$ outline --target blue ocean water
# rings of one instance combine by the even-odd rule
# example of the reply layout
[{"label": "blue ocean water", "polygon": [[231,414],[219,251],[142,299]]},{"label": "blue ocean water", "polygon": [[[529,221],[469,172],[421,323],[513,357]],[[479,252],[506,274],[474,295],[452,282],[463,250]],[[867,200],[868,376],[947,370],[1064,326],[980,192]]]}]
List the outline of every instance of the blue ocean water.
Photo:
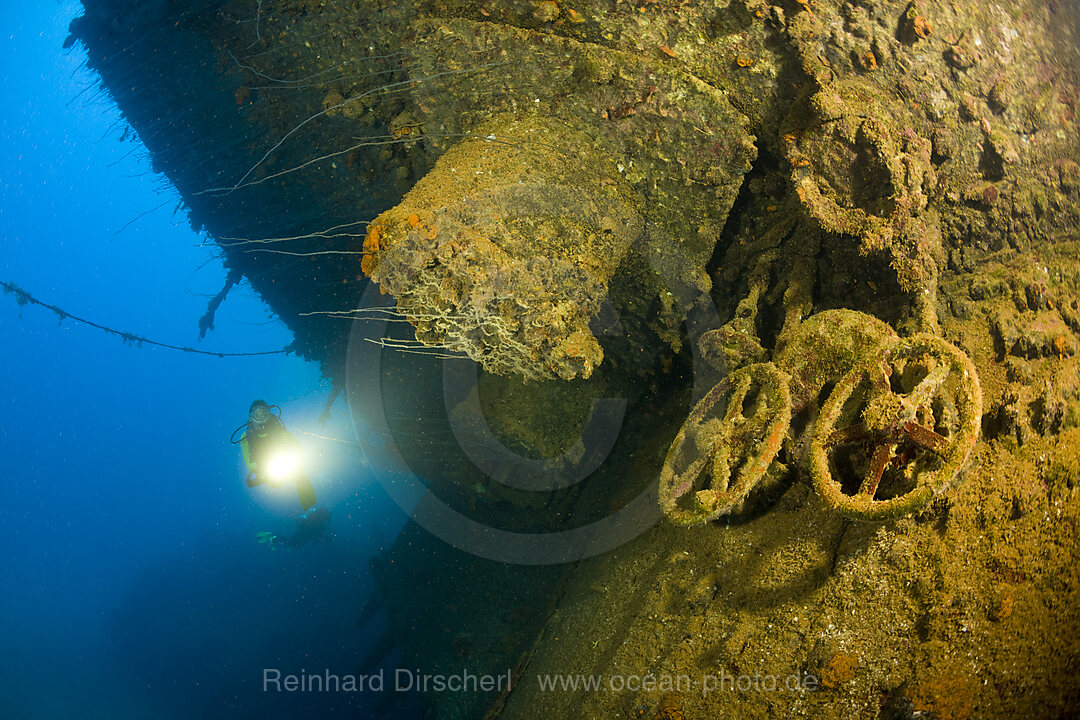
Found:
[{"label": "blue ocean water", "polygon": [[[59,718],[374,717],[376,698],[355,694],[289,696],[261,691],[265,669],[353,672],[385,628],[384,613],[357,620],[374,587],[367,560],[391,543],[406,519],[366,470],[348,414],[340,402],[325,427],[316,422],[329,391],[315,366],[291,355],[222,359],[131,343],[0,294],[0,455],[6,499],[0,506],[0,716],[11,720]],[[0,8],[0,89],[5,99],[0,129],[0,278],[67,311],[121,330],[164,342],[225,353],[282,349],[291,335],[247,287],[235,288],[218,312],[215,330],[199,344],[197,322],[225,276],[208,241],[191,230],[168,183],[151,171],[147,155],[84,65],[81,49],[61,50],[78,3],[4,3]],[[273,550],[255,540],[257,531],[290,532],[299,509],[295,493],[245,487],[238,449],[228,441],[256,396],[281,405],[285,422],[303,444],[320,505],[330,509],[333,542]],[[410,697],[378,712],[401,718],[416,710]]]}]

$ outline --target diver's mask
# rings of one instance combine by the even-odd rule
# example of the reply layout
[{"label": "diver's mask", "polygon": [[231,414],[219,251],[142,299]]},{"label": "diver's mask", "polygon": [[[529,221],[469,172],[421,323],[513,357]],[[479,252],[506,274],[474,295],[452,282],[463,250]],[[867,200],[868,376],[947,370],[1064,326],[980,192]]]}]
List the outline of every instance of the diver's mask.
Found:
[{"label": "diver's mask", "polygon": [[249,421],[255,430],[260,431],[266,428],[273,418],[270,408],[267,404],[260,402],[256,402],[249,411]]}]

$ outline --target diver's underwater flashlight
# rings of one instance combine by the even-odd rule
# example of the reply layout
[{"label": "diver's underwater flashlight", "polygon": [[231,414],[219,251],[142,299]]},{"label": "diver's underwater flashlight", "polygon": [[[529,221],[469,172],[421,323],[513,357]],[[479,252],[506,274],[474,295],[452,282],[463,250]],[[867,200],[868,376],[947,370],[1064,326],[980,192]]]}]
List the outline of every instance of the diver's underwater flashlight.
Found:
[{"label": "diver's underwater flashlight", "polygon": [[275,483],[282,483],[295,478],[299,472],[301,465],[301,454],[298,447],[279,447],[272,450],[266,463],[266,474],[269,480]]}]

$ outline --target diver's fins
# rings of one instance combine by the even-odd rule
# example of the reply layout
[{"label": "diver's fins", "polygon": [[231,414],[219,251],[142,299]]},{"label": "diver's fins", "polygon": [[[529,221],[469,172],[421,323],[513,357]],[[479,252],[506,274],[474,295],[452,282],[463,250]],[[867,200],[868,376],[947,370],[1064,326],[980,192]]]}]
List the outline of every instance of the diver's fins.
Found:
[{"label": "diver's fins", "polygon": [[278,536],[275,533],[267,531],[262,531],[255,534],[258,544],[268,544],[273,550]]}]

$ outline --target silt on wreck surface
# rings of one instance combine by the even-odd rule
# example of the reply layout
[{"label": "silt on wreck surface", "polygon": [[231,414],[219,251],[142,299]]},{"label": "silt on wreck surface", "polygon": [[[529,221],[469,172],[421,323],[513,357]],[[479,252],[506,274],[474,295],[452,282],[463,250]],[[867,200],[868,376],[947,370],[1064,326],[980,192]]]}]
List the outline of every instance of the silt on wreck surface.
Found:
[{"label": "silt on wreck surface", "polygon": [[[156,164],[183,194],[193,226],[206,230],[222,248],[231,278],[245,276],[296,335],[295,350],[321,363],[360,420],[377,411],[386,422],[382,442],[424,480],[432,498],[480,526],[480,554],[429,535],[424,508],[387,557],[377,559],[383,590],[408,660],[420,669],[513,672],[511,692],[424,695],[433,717],[1063,717],[1080,699],[1076,676],[1080,134],[1077,130],[1079,10],[1052,0],[1008,4],[865,1],[481,0],[347,3],[87,1],[71,31]],[[914,419],[951,438],[948,419],[977,406],[977,437],[959,472],[903,515],[873,522],[856,521],[821,498],[809,457],[819,412],[851,366],[820,369],[839,332],[812,335],[825,311],[849,310],[907,339],[925,333],[970,358],[982,402],[943,401]],[[656,486],[672,441],[697,401],[742,368],[774,364],[793,382],[791,422],[773,436],[762,484],[718,519],[682,528],[661,515]],[[397,302],[376,376],[356,372],[360,343],[351,342],[386,311],[357,310],[366,295]],[[877,476],[900,485],[918,481],[918,450],[896,441]],[[485,538],[530,535],[537,549],[503,562]],[[601,675],[606,690],[541,688],[540,677]],[[546,540],[601,525],[615,542],[556,546]]]}]

